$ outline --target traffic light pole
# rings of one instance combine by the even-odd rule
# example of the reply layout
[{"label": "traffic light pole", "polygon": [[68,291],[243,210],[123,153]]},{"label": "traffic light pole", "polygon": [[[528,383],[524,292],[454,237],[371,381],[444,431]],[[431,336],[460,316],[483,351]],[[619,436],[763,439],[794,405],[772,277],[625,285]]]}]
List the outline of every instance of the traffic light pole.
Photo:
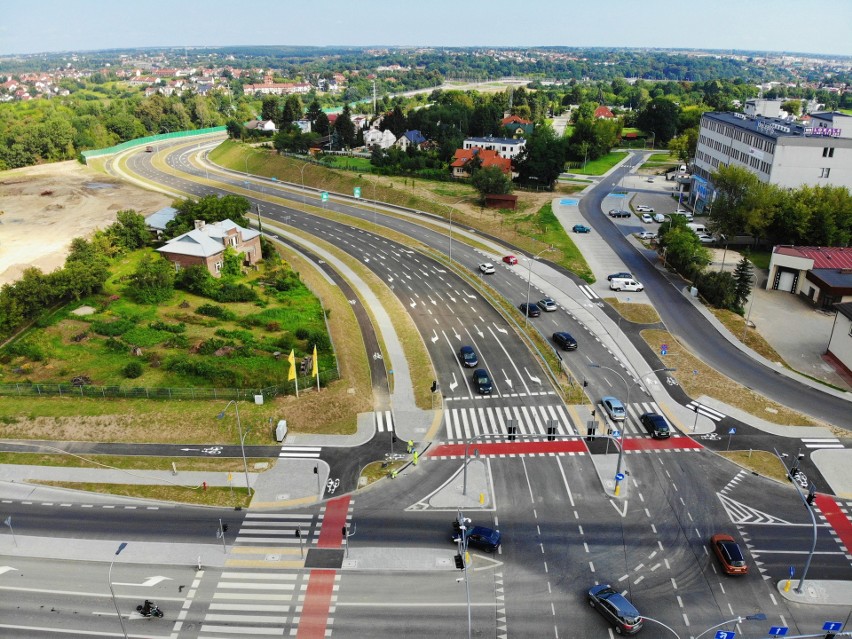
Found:
[{"label": "traffic light pole", "polygon": [[[798,584],[794,590],[797,594],[802,594],[803,586],[814,554],[817,541],[817,526],[812,506],[802,491],[795,477],[787,467],[777,449],[773,449],[777,457],[784,467],[787,475],[797,492],[811,518],[812,524],[812,545],[804,566],[803,572]],[[796,468],[798,468],[798,459],[796,463]]]}]

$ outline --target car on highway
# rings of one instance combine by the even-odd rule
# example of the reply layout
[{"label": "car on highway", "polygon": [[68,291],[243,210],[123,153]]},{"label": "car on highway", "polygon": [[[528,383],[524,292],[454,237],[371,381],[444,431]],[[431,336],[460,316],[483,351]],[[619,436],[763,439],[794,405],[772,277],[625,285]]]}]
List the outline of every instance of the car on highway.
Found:
[{"label": "car on highway", "polygon": [[523,303],[519,305],[520,311],[524,314],[529,317],[540,317],[540,310],[536,304],[530,303]]},{"label": "car on highway", "polygon": [[475,370],[472,376],[473,383],[476,388],[478,393],[482,395],[489,395],[492,393],[493,387],[491,380],[486,370],[481,368]]},{"label": "car on highway", "polygon": [[[500,545],[502,536],[499,530],[481,526],[474,526],[465,530],[464,533],[468,546],[480,549],[487,552],[496,552]],[[457,531],[451,538],[454,543],[458,544],[461,538],[462,531]]]},{"label": "car on highway", "polygon": [[459,357],[464,367],[475,368],[478,364],[478,358],[475,351],[472,346],[466,345],[460,348],[459,353]]},{"label": "car on highway", "polygon": [[671,434],[671,430],[668,423],[663,416],[656,413],[645,413],[640,416],[640,422],[647,432],[655,439],[664,439],[669,438]]},{"label": "car on highway", "polygon": [[632,214],[628,211],[619,209],[614,209],[609,211],[609,215],[614,218],[630,218]]},{"label": "car on highway", "polygon": [[576,350],[578,346],[577,341],[568,332],[561,331],[553,333],[552,338],[555,344],[556,344],[564,351]]},{"label": "car on highway", "polygon": [[557,310],[557,306],[554,300],[548,297],[541,300],[537,303],[540,309],[546,312],[552,312]]},{"label": "car on highway", "polygon": [[607,276],[607,281],[611,281],[614,279],[629,279],[633,277],[631,273],[627,272],[617,272],[619,273],[614,273]]},{"label": "car on highway", "polygon": [[516,256],[514,255],[507,255],[502,258],[503,262],[509,265],[514,265],[518,264],[518,260]]},{"label": "car on highway", "polygon": [[642,214],[641,219],[643,223],[652,223],[653,219],[651,215],[647,213],[643,213],[645,214]]},{"label": "car on highway", "polygon": [[589,233],[591,232],[591,228],[587,226],[581,224],[577,224],[572,227],[572,231],[575,233]]},{"label": "car on highway", "polygon": [[637,205],[635,208],[637,212],[641,212],[654,213],[655,209],[653,207],[646,205]]},{"label": "car on highway", "polygon": [[729,575],[743,575],[748,573],[748,567],[743,554],[738,544],[729,534],[717,533],[711,537],[710,542],[711,547],[718,560],[723,571]]},{"label": "car on highway", "polygon": [[613,627],[616,633],[631,635],[638,633],[643,626],[643,619],[640,613],[627,598],[607,584],[593,586],[588,592],[588,601],[590,606],[598,611]]},{"label": "car on highway", "polygon": [[637,234],[637,237],[642,240],[652,240],[657,239],[658,236],[656,232],[644,231]]},{"label": "car on highway", "polygon": [[625,421],[626,414],[624,406],[620,400],[612,396],[604,396],[601,400],[601,404],[606,412],[613,421]]},{"label": "car on highway", "polygon": [[480,263],[479,268],[480,272],[484,274],[491,274],[495,273],[495,268],[492,263]]}]

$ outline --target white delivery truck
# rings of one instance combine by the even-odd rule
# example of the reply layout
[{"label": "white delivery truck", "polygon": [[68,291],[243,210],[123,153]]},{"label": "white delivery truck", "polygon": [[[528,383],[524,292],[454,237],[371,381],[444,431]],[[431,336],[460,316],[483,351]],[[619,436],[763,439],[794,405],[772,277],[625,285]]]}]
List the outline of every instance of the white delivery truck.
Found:
[{"label": "white delivery truck", "polygon": [[643,290],[644,286],[637,281],[631,278],[613,278],[610,282],[610,289],[617,291],[633,291],[638,292]]}]

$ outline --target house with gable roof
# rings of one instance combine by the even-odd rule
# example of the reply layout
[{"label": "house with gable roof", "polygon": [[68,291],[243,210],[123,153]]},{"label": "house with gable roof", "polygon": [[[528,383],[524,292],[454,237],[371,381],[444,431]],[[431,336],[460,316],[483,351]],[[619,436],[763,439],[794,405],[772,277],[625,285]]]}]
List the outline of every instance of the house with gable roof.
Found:
[{"label": "house with gable roof", "polygon": [[600,105],[600,106],[596,108],[593,115],[594,119],[613,119],[616,117],[608,107],[604,105]]},{"label": "house with gable roof", "polygon": [[407,150],[411,146],[418,148],[427,141],[426,139],[419,130],[407,130],[396,140],[395,145],[403,150]]},{"label": "house with gable roof", "polygon": [[165,258],[174,264],[176,270],[199,264],[205,265],[213,276],[219,277],[224,261],[224,251],[229,247],[242,255],[243,265],[252,265],[261,260],[260,231],[243,228],[229,219],[209,224],[201,220],[196,220],[194,229],[170,240],[163,246],[156,250]]},{"label": "house with gable roof", "polygon": [[511,176],[511,159],[500,157],[496,151],[476,147],[468,149],[457,149],[451,164],[452,176],[456,178],[465,178],[470,176],[470,162],[478,157],[481,162],[482,167],[496,166],[500,168],[504,174]]},{"label": "house with gable roof", "polygon": [[834,304],[852,302],[852,248],[842,247],[813,247],[775,246],[770,261],[767,289],[787,292],[807,298],[813,305],[829,310],[834,310]]}]

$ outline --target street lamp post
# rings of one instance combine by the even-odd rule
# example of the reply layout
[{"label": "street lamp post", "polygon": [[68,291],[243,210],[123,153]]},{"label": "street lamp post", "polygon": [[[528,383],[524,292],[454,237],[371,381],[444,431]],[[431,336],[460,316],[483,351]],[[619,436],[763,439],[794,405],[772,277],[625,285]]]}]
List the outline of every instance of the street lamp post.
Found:
[{"label": "street lamp post", "polygon": [[526,307],[524,322],[524,326],[526,327],[528,322],[529,308],[530,299],[531,283],[531,270],[532,262],[537,258],[544,253],[553,249],[553,246],[551,245],[540,252],[531,258],[528,259],[528,287],[526,299]]},{"label": "street lamp post", "polygon": [[459,203],[463,202],[467,198],[463,198],[458,200],[450,205],[446,205],[449,210],[449,241],[448,258],[451,265],[452,263],[452,219],[453,209],[452,207]]},{"label": "street lamp post", "polygon": [[117,603],[111,579],[111,572],[115,561],[117,557],[124,549],[128,545],[127,542],[122,542],[118,547],[111,561],[108,574],[108,583],[113,603],[120,623],[123,635],[127,639],[128,635],[119,609]]},{"label": "street lamp post", "polygon": [[[817,541],[817,526],[812,508],[801,490],[796,478],[787,467],[783,460],[782,455],[778,453],[777,449],[773,449],[776,455],[781,462],[785,469],[787,476],[795,488],[807,510],[812,522],[812,545],[805,563],[802,574],[798,584],[794,590],[797,594],[802,594],[803,586],[805,580],[814,554]],[[795,467],[798,468],[798,460]]]},{"label": "street lamp post", "polygon": [[244,436],[241,426],[241,422],[239,413],[237,400],[231,400],[221,412],[217,416],[218,419],[223,419],[227,410],[232,404],[234,405],[240,440],[242,459],[243,457],[247,494],[251,497],[251,488],[249,480],[249,475],[247,465],[247,461],[244,448],[245,437],[251,429],[249,427]]},{"label": "street lamp post", "polygon": [[302,186],[303,204],[307,203],[306,202],[306,196],[304,180],[304,169],[310,165],[306,161],[300,169],[301,181]]}]

